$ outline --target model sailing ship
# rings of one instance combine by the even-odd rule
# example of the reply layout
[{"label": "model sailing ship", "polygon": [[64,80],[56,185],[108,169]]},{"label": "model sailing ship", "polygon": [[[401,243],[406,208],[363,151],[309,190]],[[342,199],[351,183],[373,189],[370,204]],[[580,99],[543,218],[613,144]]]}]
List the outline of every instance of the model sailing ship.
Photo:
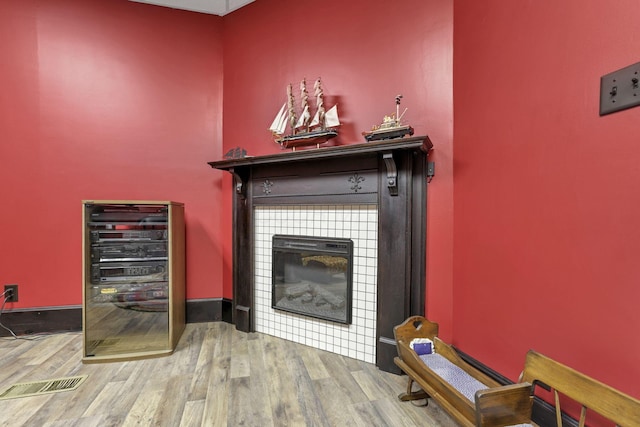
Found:
[{"label": "model sailing ship", "polygon": [[[287,100],[283,105],[270,127],[276,142],[284,148],[291,148],[295,151],[295,147],[315,145],[318,147],[338,134],[335,128],[340,126],[336,105],[325,112],[322,84],[319,77],[314,84],[314,95],[316,99],[316,112],[312,119],[311,116],[305,78],[300,82],[301,114],[297,117],[295,109],[295,100],[291,83],[287,88]],[[288,124],[292,134],[284,136]]]},{"label": "model sailing ship", "polygon": [[408,134],[413,136],[414,130],[411,126],[402,124],[401,120],[407,110],[406,107],[401,116],[399,112],[400,103],[403,96],[398,94],[395,99],[396,103],[396,110],[395,114],[392,114],[383,118],[383,122],[379,125],[373,127],[371,131],[367,132],[362,132],[363,135],[368,142],[385,139],[401,138]]}]

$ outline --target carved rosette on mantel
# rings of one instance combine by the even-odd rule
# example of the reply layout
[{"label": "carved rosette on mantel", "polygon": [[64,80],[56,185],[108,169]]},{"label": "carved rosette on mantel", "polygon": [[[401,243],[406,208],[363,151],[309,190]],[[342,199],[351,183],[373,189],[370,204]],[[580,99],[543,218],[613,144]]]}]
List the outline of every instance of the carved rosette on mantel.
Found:
[{"label": "carved rosette on mantel", "polygon": [[263,186],[263,192],[266,196],[267,195],[271,193],[271,189],[273,185],[273,183],[269,180],[268,179],[264,181]]},{"label": "carved rosette on mantel", "polygon": [[352,184],[351,189],[352,190],[357,193],[358,191],[362,189],[361,182],[365,181],[366,178],[358,175],[358,173],[355,173],[354,175],[349,178],[349,182]]},{"label": "carved rosette on mantel", "polygon": [[261,206],[340,205],[375,205],[377,209],[378,231],[377,249],[376,364],[382,370],[399,373],[392,360],[397,354],[392,329],[411,315],[424,315],[426,289],[425,284],[425,266],[427,191],[427,160],[432,144],[427,135],[308,150],[285,152],[269,155],[209,162],[212,168],[230,172],[234,175],[235,194],[233,202],[233,322],[240,331],[251,332],[255,331],[254,314],[254,209]]}]

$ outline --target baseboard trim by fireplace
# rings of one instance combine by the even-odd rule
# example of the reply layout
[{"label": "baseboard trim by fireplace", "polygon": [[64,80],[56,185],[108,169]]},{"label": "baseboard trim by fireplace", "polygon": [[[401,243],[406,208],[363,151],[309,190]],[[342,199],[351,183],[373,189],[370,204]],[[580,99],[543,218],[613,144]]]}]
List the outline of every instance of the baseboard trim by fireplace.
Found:
[{"label": "baseboard trim by fireplace", "polygon": [[[51,307],[19,309],[3,312],[0,321],[18,336],[45,333],[82,331],[82,306],[55,306]],[[232,301],[225,298],[186,300],[186,323],[194,323],[223,321],[231,324]],[[11,336],[10,332],[0,327],[0,337],[6,337]]]},{"label": "baseboard trim by fireplace", "polygon": [[227,311],[230,311],[231,301],[227,300],[224,298],[213,298],[209,299],[187,300],[186,305],[186,323],[196,323],[222,321],[226,321],[224,317],[225,306],[228,306]]}]

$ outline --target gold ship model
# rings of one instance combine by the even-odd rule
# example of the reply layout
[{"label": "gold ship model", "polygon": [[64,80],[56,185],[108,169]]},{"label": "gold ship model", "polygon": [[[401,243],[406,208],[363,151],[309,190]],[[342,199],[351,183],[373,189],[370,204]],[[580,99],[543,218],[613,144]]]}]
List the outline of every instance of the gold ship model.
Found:
[{"label": "gold ship model", "polygon": [[402,95],[397,95],[395,99],[396,103],[396,112],[388,116],[384,116],[382,123],[373,127],[371,131],[362,133],[368,143],[369,142],[379,140],[400,138],[406,135],[413,135],[414,130],[411,126],[402,124],[401,120],[407,110],[406,108],[401,116],[399,113],[399,108],[402,97]]}]

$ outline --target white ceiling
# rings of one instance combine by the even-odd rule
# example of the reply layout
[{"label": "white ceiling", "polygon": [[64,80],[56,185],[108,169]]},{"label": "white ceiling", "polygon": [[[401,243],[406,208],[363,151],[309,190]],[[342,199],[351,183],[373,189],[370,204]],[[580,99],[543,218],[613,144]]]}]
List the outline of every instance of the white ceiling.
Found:
[{"label": "white ceiling", "polygon": [[151,4],[173,8],[223,16],[248,4],[256,0],[130,0],[135,2]]}]

